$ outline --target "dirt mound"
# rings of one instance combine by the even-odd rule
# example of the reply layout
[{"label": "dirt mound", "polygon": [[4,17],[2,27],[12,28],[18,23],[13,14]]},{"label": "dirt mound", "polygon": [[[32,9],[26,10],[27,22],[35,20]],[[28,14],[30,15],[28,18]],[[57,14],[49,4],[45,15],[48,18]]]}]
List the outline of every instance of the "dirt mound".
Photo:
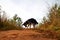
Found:
[{"label": "dirt mound", "polygon": [[56,39],[46,38],[40,37],[42,36],[41,33],[39,33],[33,30],[10,30],[8,31],[0,31],[0,40],[58,40]]}]

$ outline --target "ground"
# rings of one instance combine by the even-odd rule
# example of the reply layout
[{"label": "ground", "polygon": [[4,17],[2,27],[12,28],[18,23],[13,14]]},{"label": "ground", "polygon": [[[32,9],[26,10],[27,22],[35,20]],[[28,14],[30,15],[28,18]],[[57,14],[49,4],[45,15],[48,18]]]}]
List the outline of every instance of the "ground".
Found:
[{"label": "ground", "polygon": [[41,33],[39,33],[33,30],[10,30],[6,31],[0,31],[0,40],[58,40],[56,39],[49,38],[41,37],[42,36]]}]

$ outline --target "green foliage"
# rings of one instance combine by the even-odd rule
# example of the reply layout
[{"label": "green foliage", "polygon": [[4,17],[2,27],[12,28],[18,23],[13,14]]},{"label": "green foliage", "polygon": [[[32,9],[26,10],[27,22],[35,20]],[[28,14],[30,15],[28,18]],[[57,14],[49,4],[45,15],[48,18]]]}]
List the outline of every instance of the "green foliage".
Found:
[{"label": "green foliage", "polygon": [[19,16],[17,19],[17,25],[20,26],[21,26],[22,22],[21,18]]},{"label": "green foliage", "polygon": [[44,16],[43,19],[43,21],[40,27],[41,28],[44,30],[44,29],[48,29],[51,30],[49,29],[54,30],[52,29],[56,30],[60,29],[60,5],[59,7],[56,3],[54,6],[53,5],[49,12],[48,17],[48,18],[47,20]]},{"label": "green foliage", "polygon": [[13,17],[13,20],[16,21],[17,19],[17,15],[16,13]]},{"label": "green foliage", "polygon": [[[23,28],[21,26],[22,22],[21,18],[17,16],[17,15],[16,13],[13,17],[13,19],[7,19],[7,16],[5,11],[1,11],[3,10],[0,8],[0,30],[18,30]],[[1,15],[2,13],[3,12],[3,15]],[[19,26],[18,27],[18,25],[19,25]]]},{"label": "green foliage", "polygon": [[12,17],[14,18],[10,21],[14,21],[12,22],[16,23],[17,26],[21,26],[22,22],[21,18],[16,15],[18,14],[16,14]]}]

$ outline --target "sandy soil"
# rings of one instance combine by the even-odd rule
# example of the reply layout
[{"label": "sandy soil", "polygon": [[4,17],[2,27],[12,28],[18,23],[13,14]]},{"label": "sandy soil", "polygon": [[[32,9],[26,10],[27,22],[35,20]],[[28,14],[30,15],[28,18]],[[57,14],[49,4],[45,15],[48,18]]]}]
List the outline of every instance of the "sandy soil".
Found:
[{"label": "sandy soil", "polygon": [[42,36],[41,33],[39,33],[35,31],[29,30],[11,30],[7,31],[0,31],[0,40],[58,40],[56,39],[46,38],[40,37]]}]

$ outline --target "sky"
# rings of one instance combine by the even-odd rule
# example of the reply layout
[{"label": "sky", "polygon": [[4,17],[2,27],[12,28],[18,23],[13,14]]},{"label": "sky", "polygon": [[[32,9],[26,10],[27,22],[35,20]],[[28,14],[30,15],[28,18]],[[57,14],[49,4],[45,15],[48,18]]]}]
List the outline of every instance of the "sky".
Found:
[{"label": "sky", "polygon": [[32,18],[36,19],[38,22],[42,22],[41,21],[44,16],[47,16],[48,11],[49,7],[50,7],[56,3],[59,3],[60,1],[60,0],[56,1],[58,0],[0,0],[0,5],[2,6],[1,9],[5,11],[7,14],[9,19],[10,18],[14,16],[14,14],[17,14],[22,20],[24,22],[29,19]]}]

